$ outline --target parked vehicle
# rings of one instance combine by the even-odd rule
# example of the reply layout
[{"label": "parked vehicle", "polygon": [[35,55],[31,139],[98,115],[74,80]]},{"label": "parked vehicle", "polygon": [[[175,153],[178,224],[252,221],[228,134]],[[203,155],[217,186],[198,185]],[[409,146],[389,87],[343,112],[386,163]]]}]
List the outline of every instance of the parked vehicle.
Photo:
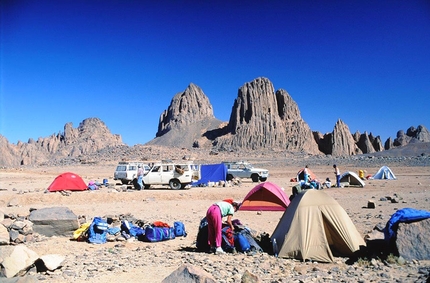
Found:
[{"label": "parked vehicle", "polygon": [[269,176],[269,170],[265,169],[258,168],[254,168],[251,164],[245,161],[239,161],[235,162],[223,162],[227,167],[227,180],[231,180],[234,178],[249,178],[254,182],[262,181],[262,182],[266,181]]},{"label": "parked vehicle", "polygon": [[172,189],[176,190],[181,189],[185,189],[190,188],[192,183],[197,181],[201,178],[200,165],[193,164],[192,162],[183,162],[165,161],[160,162],[154,162],[151,168],[148,173],[143,176],[143,180],[144,188],[147,189],[154,185],[168,185]]},{"label": "parked vehicle", "polygon": [[143,161],[130,161],[132,162],[125,161],[121,161],[117,166],[115,171],[114,174],[114,180],[119,180],[123,184],[129,184],[133,179],[137,177],[138,164],[139,165],[141,165],[144,171],[144,175],[150,171],[150,167]]}]

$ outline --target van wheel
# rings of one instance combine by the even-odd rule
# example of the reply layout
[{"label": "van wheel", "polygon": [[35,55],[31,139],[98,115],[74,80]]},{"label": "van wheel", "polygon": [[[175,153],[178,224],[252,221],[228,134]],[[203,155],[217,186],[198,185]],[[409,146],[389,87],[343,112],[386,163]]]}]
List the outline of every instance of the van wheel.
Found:
[{"label": "van wheel", "polygon": [[171,189],[176,190],[177,190],[181,189],[182,185],[178,179],[173,179],[169,181],[169,185]]},{"label": "van wheel", "polygon": [[264,182],[268,179],[265,177],[261,177],[258,179],[262,182]]},{"label": "van wheel", "polygon": [[232,174],[227,174],[226,180],[229,181],[233,180],[233,178],[234,178]]},{"label": "van wheel", "polygon": [[252,173],[251,178],[253,182],[258,182],[259,180],[259,175],[257,174],[253,174]]}]

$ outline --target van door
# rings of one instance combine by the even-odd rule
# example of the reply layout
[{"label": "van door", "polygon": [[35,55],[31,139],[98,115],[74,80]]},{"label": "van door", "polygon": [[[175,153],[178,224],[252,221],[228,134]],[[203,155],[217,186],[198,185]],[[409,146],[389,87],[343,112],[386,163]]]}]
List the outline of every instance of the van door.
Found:
[{"label": "van door", "polygon": [[173,164],[164,164],[160,167],[162,168],[161,181],[164,184],[169,184],[169,182],[173,177],[174,176],[173,171],[174,167]]},{"label": "van door", "polygon": [[145,184],[162,184],[162,177],[161,165],[154,165],[150,172],[145,176],[144,175],[144,180]]}]

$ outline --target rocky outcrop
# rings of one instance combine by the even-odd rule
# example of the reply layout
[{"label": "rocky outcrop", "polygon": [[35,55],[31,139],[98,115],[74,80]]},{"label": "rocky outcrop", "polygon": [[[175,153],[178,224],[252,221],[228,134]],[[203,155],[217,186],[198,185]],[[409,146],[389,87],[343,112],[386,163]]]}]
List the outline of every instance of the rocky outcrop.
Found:
[{"label": "rocky outcrop", "polygon": [[238,92],[238,96],[235,100],[229,122],[222,136],[217,139],[215,143],[219,149],[229,150],[236,149],[246,149],[250,150],[261,149],[300,151],[315,154],[319,153],[318,148],[313,136],[312,132],[309,127],[300,116],[300,112],[297,105],[286,91],[281,89],[275,92],[272,83],[266,78],[259,78],[247,83],[240,88]]},{"label": "rocky outcrop", "polygon": [[191,83],[184,92],[176,94],[173,98],[167,110],[164,110],[160,117],[160,121],[158,127],[158,131],[155,137],[159,137],[171,130],[176,128],[179,129],[197,122],[215,118],[213,112],[212,106],[208,98],[199,87],[192,83]]},{"label": "rocky outcrop", "polygon": [[199,87],[192,83],[183,92],[179,93],[174,96],[167,110],[163,111],[160,117],[156,138],[145,144],[148,145],[159,145],[179,147],[211,147],[211,142],[205,134],[206,132],[215,130],[222,126],[222,122],[214,117],[212,106],[208,98]]},{"label": "rocky outcrop", "polygon": [[77,128],[73,128],[72,123],[67,123],[64,127],[64,132],[52,135],[44,138],[40,138],[36,141],[31,139],[26,143],[22,142],[18,142],[16,146],[9,143],[5,138],[0,138],[1,148],[1,159],[0,161],[3,166],[13,166],[35,164],[43,163],[48,160],[69,157],[73,157],[78,158],[97,151],[106,147],[113,146],[123,145],[121,136],[111,133],[103,121],[97,118],[89,118],[82,121]]},{"label": "rocky outcrop", "polygon": [[373,146],[372,140],[374,140],[374,138],[373,138],[366,133],[368,132],[363,132],[365,133],[361,134],[359,139],[357,143],[356,143],[359,149],[360,149],[362,153],[371,153],[375,152],[375,150]]},{"label": "rocky outcrop", "polygon": [[339,119],[336,124],[331,138],[332,144],[332,149],[331,154],[334,156],[352,155],[361,154],[361,151],[355,143],[351,133],[347,125],[343,121]]},{"label": "rocky outcrop", "polygon": [[14,166],[19,163],[18,153],[18,149],[17,146],[10,143],[9,142],[6,137],[0,135],[0,166],[5,166],[7,167]]},{"label": "rocky outcrop", "polygon": [[402,130],[398,130],[396,137],[393,142],[391,148],[389,142],[387,145],[388,139],[385,144],[385,149],[389,149],[395,147],[404,146],[410,143],[417,142],[430,142],[430,133],[426,127],[422,125],[420,125],[416,128],[412,126],[408,129],[407,129],[406,133]]}]

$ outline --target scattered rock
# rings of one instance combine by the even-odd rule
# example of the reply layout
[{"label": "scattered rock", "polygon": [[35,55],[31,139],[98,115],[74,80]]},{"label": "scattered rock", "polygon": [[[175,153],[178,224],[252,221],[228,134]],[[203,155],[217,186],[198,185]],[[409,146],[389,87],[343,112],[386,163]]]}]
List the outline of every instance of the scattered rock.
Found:
[{"label": "scattered rock", "polygon": [[186,264],[181,266],[176,270],[164,279],[163,279],[162,283],[214,283],[216,282],[212,275],[199,267],[194,266]]}]

